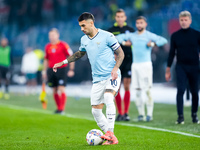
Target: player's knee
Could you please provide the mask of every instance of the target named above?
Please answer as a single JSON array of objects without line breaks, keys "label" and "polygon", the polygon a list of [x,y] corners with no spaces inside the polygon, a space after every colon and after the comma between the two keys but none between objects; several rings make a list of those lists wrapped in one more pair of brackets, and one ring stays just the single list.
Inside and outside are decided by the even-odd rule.
[{"label": "player's knee", "polygon": [[58,90],[62,93],[65,93],[65,86],[58,86]]},{"label": "player's knee", "polygon": [[108,92],[107,92],[105,93],[104,94],[104,99],[106,106],[113,105],[114,105],[114,95],[112,93]]},{"label": "player's knee", "polygon": [[181,88],[179,88],[177,92],[178,95],[184,95],[185,89]]},{"label": "player's knee", "polygon": [[136,97],[141,97],[142,93],[142,91],[138,89],[137,91],[136,89]]},{"label": "player's knee", "polygon": [[129,84],[128,86],[124,86],[124,90],[127,91],[131,90],[130,89]]}]

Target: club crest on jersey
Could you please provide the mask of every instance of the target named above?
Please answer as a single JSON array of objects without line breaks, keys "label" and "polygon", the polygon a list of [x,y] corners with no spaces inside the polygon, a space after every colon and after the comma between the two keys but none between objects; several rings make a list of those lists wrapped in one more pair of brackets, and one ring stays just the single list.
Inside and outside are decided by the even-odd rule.
[{"label": "club crest on jersey", "polygon": [[99,46],[101,42],[97,42],[95,43]]},{"label": "club crest on jersey", "polygon": [[50,52],[55,53],[56,51],[56,49],[54,48],[50,50],[52,51]]}]

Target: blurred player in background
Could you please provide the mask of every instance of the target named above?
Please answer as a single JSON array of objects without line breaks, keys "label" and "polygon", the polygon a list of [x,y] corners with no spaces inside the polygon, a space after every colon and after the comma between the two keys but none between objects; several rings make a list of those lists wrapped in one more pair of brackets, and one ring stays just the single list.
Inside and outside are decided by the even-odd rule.
[{"label": "blurred player in background", "polygon": [[165,77],[167,81],[169,81],[171,77],[170,68],[173,62],[175,55],[177,56],[176,70],[177,82],[177,98],[176,96],[177,104],[177,108],[178,118],[176,122],[176,124],[184,124],[183,103],[183,97],[185,90],[187,86],[187,81],[189,81],[189,85],[192,96],[192,107],[191,112],[192,122],[195,123],[199,124],[200,122],[198,119],[197,114],[199,104],[198,103],[199,99],[198,94],[199,66],[199,59],[200,37],[200,32],[190,28],[190,26],[192,22],[192,18],[190,12],[186,11],[182,11],[179,15],[179,21],[181,28],[181,29],[171,35],[171,42],[169,55],[168,60]]},{"label": "blurred player in background", "polygon": [[[9,45],[8,46],[8,42],[7,38],[3,38],[1,39],[0,52],[0,100],[3,96],[5,99],[9,99],[10,98],[9,91],[9,87],[8,89],[10,77],[10,70],[9,72],[11,65],[11,49]],[[2,87],[2,83],[4,82],[5,86],[5,93],[3,93]]]},{"label": "blurred player in background", "polygon": [[71,63],[69,66],[69,70],[67,74],[67,68],[66,69],[67,64],[66,64],[61,67],[60,68],[57,73],[53,72],[52,67],[53,69],[54,64],[59,62],[65,59],[73,54],[73,53],[71,49],[68,44],[64,42],[59,40],[59,32],[56,28],[52,28],[49,33],[49,37],[50,43],[47,44],[45,48],[44,67],[42,73],[43,80],[47,80],[48,78],[48,85],[53,88],[53,95],[55,102],[57,106],[57,110],[54,112],[58,114],[63,114],[64,112],[67,97],[66,95],[65,88],[67,80],[65,79],[67,78],[66,75],[68,75],[68,77],[70,77],[74,76],[74,63]]},{"label": "blurred player in background", "polygon": [[[101,138],[108,140],[102,145],[118,144],[118,139],[114,135],[114,129],[116,110],[114,102],[114,97],[119,89],[120,84],[121,80],[121,74],[119,68],[124,58],[124,54],[122,49],[117,40],[112,33],[99,29],[94,26],[94,16],[90,13],[83,13],[78,20],[82,31],[86,34],[81,39],[81,45],[78,51],[73,55],[62,62],[55,64],[53,69],[56,73],[57,68],[65,64],[70,63],[77,60],[82,57],[87,53],[91,65],[93,80],[93,84],[91,93],[91,97],[92,113],[97,124],[105,133]],[[106,113],[107,119],[102,111],[104,104],[106,105]],[[116,58],[114,57],[114,53],[116,54]]]},{"label": "blurred player in background", "polygon": [[21,72],[25,74],[27,81],[27,87],[25,93],[28,94],[36,94],[37,90],[36,85],[37,85],[37,81],[36,80],[37,76],[36,74],[38,70],[39,66],[39,61],[35,53],[34,53],[32,48],[31,47],[27,47],[25,53],[22,58]]},{"label": "blurred player in background", "polygon": [[[124,105],[124,112],[122,112],[122,99],[120,94],[120,90],[115,98],[118,111],[118,115],[116,119],[116,121],[123,121],[123,120],[128,121],[130,120],[130,116],[129,118],[128,114],[130,103],[130,92],[131,74],[132,55],[131,46],[131,42],[130,45],[125,46],[121,44],[122,50],[123,48],[124,54],[125,56],[122,64],[120,67],[122,78],[123,83],[125,91],[124,98],[123,97]],[[116,13],[115,17],[116,23],[113,24],[115,25],[107,30],[115,35],[115,36],[120,34],[123,33],[127,34],[131,32],[134,32],[134,29],[131,27],[127,25],[126,20],[127,18],[125,13],[123,9],[119,9]]]},{"label": "blurred player in background", "polygon": [[[147,113],[146,120],[147,122],[153,120],[153,109],[154,103],[151,95],[151,91],[153,74],[151,58],[151,53],[152,49],[155,45],[160,46],[161,46],[167,43],[167,40],[164,38],[148,31],[146,30],[147,24],[146,18],[142,16],[139,16],[136,20],[136,25],[137,31],[133,33],[129,33],[128,35],[124,34],[121,34],[117,36],[119,43],[123,43],[123,45],[127,45],[126,44],[130,45],[130,41],[131,41],[133,50],[132,49],[133,54],[132,75],[132,85],[136,90],[136,105],[139,113],[138,120],[138,121],[142,121],[145,120],[145,103],[147,107]],[[144,96],[147,96],[147,102],[146,99]]]}]

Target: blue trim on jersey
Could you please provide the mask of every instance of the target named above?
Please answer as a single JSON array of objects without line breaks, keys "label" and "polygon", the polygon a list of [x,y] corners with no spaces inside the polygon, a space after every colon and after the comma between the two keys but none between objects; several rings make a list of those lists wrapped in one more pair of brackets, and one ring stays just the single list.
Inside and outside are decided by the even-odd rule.
[{"label": "blue trim on jersey", "polygon": [[116,43],[117,45],[117,42],[112,45],[110,46],[113,47]]},{"label": "blue trim on jersey", "polygon": [[111,46],[111,47],[114,51],[118,49],[120,46],[120,44],[117,48],[113,49],[113,47],[117,44],[119,43],[117,41],[116,43]]},{"label": "blue trim on jersey", "polygon": [[95,36],[91,38],[87,35],[87,37],[91,40],[92,40],[99,34],[99,30]]}]

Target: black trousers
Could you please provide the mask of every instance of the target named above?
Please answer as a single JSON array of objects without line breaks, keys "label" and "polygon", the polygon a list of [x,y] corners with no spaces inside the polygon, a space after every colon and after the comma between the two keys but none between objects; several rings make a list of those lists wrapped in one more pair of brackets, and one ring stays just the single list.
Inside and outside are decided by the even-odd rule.
[{"label": "black trousers", "polygon": [[177,85],[177,98],[176,96],[177,103],[177,111],[178,115],[183,115],[183,96],[187,86],[187,81],[188,81],[191,94],[192,94],[192,104],[191,113],[197,113],[198,109],[198,99],[199,101],[198,94],[198,79],[199,81],[198,75],[199,71],[198,73],[199,68],[198,66],[194,66],[188,65],[177,64],[176,67]]}]

